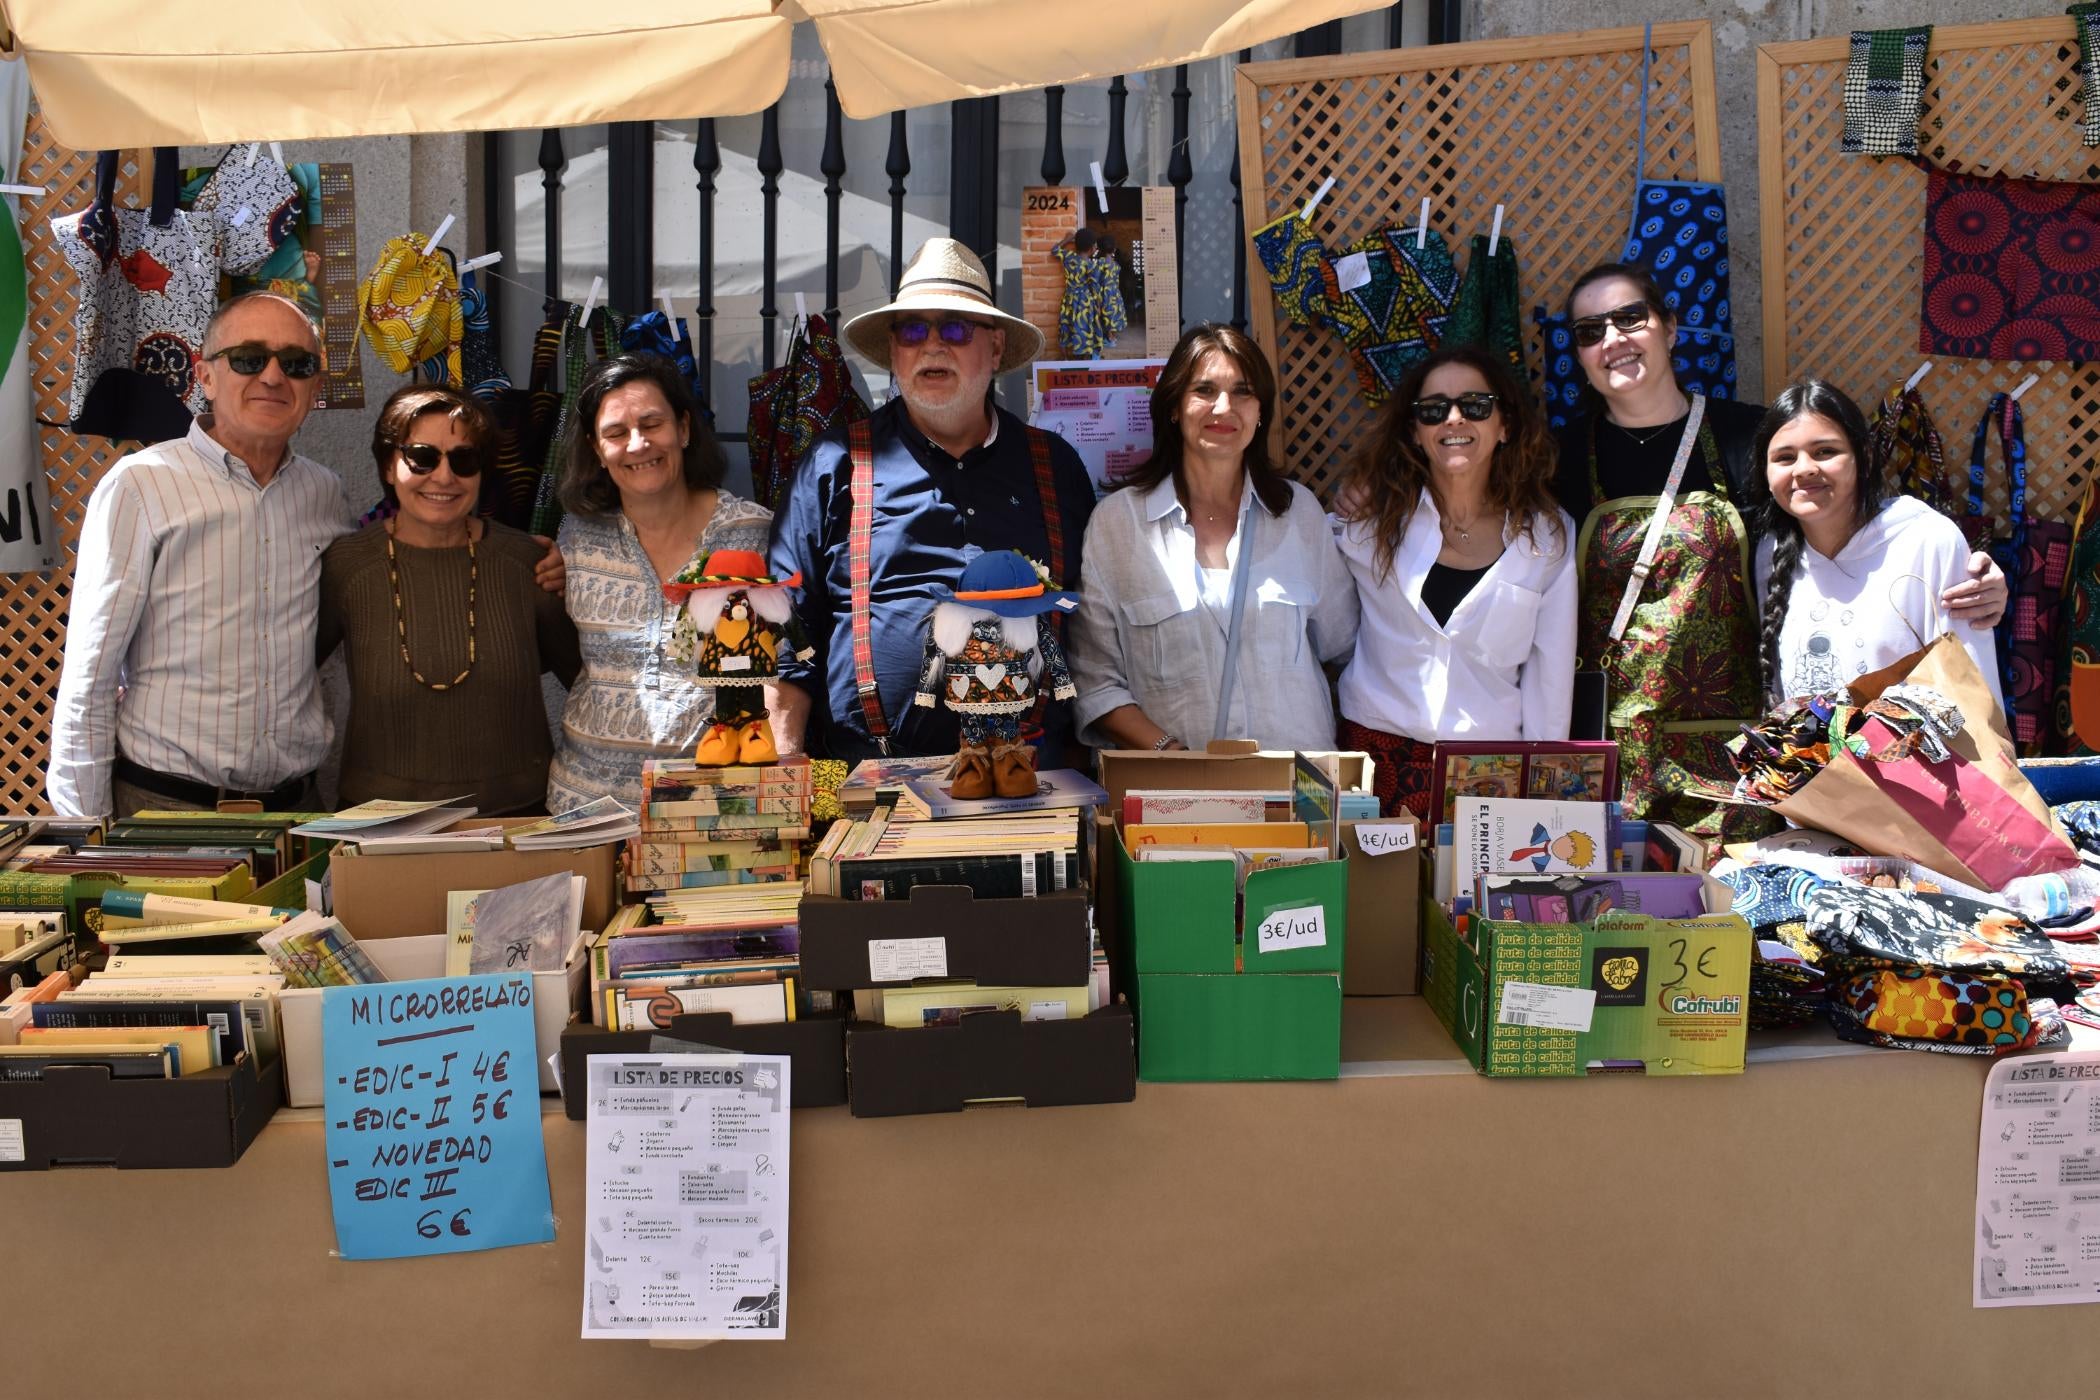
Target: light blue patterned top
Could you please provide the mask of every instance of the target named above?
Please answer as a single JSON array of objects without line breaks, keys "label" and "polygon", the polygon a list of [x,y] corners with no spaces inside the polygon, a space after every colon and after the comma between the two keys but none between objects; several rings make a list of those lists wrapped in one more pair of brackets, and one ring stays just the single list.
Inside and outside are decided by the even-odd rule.
[{"label": "light blue patterned top", "polygon": [[[690,754],[714,710],[713,690],[695,683],[692,663],[673,659],[668,650],[679,608],[665,600],[657,574],[625,516],[591,517],[571,514],[564,517],[558,540],[567,568],[567,606],[578,632],[584,666],[564,709],[561,740],[550,769],[547,806],[556,815],[608,794],[632,806],[639,799],[640,770],[645,759]],[[725,549],[766,552],[771,523],[768,510],[724,490],[695,554]]]}]

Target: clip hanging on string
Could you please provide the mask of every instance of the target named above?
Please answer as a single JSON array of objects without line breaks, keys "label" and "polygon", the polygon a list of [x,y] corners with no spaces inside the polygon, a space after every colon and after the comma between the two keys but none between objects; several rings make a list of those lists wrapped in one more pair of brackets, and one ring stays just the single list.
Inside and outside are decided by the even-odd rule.
[{"label": "clip hanging on string", "polygon": [[1933,367],[1933,362],[1928,360],[1923,362],[1905,381],[1902,387],[1902,392],[1907,394],[1912,391]]},{"label": "clip hanging on string", "polygon": [[806,295],[799,290],[794,293],[796,308],[796,317],[798,321],[807,324],[809,316]]},{"label": "clip hanging on string", "polygon": [[1315,210],[1337,183],[1336,177],[1328,176],[1302,208],[1299,216],[1301,221],[1310,223]]},{"label": "clip hanging on string", "polygon": [[1426,247],[1426,238],[1430,213],[1431,201],[1430,197],[1424,197],[1421,202],[1420,214],[1416,234],[1417,251],[1421,251]]},{"label": "clip hanging on string", "polygon": [[1108,211],[1108,206],[1104,173],[1100,161],[1092,161],[1089,166],[1097,194],[1100,212],[1105,215]]},{"label": "clip hanging on string", "polygon": [[459,265],[458,272],[462,274],[495,265],[501,261],[504,255],[501,251],[494,251],[469,260]]},{"label": "clip hanging on string", "polygon": [[2016,404],[2024,394],[2038,383],[2041,377],[2039,373],[2031,373],[2016,387],[2010,391],[2010,400]]},{"label": "clip hanging on string", "polygon": [[1505,205],[1498,203],[1494,208],[1491,231],[1487,248],[1487,255],[1492,259],[1497,249],[1504,219]]},{"label": "clip hanging on string", "polygon": [[243,168],[252,168],[256,162],[261,148],[262,143],[258,141],[249,144]]},{"label": "clip hanging on string", "polygon": [[423,250],[423,256],[427,257],[435,255],[443,238],[455,222],[455,216],[449,212],[441,222],[437,229],[430,237]]},{"label": "clip hanging on string", "polygon": [[671,297],[666,293],[659,293],[659,303],[666,321],[667,327],[671,329],[674,335],[678,320]]},{"label": "clip hanging on string", "polygon": [[603,291],[604,281],[603,276],[594,276],[591,286],[581,312],[580,324],[587,325]]},{"label": "clip hanging on string", "polygon": [[281,165],[285,164],[282,146],[279,141],[272,141],[268,143],[274,160]]},{"label": "clip hanging on string", "polygon": [[45,197],[50,193],[47,185],[11,184],[0,184],[0,194],[10,194],[28,197]]}]

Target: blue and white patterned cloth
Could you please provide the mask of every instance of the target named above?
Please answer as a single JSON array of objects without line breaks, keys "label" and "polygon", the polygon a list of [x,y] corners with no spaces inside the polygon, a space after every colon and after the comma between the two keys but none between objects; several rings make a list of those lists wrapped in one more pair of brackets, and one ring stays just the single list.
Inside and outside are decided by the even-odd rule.
[{"label": "blue and white patterned cloth", "polygon": [[[637,801],[643,761],[691,752],[714,711],[714,691],[696,682],[692,665],[668,655],[679,607],[664,599],[659,578],[625,516],[590,517],[571,514],[563,519],[558,541],[567,569],[567,605],[577,627],[584,669],[566,700],[560,743],[551,765],[547,800],[549,813],[559,814],[609,794],[630,805]],[[722,550],[766,551],[772,516],[762,506],[724,490],[695,554]]]}]

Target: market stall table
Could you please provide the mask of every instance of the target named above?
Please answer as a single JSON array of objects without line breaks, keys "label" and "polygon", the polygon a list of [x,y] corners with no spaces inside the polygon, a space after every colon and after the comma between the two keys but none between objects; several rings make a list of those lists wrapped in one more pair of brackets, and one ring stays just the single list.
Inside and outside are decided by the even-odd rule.
[{"label": "market stall table", "polygon": [[2082,1308],[1971,1309],[1970,1227],[1984,1062],[1853,1049],[1810,1035],[1764,1050],[1744,1077],[1493,1082],[1471,1074],[1418,997],[1348,1003],[1343,1078],[1335,1083],[1142,1085],[1134,1105],[857,1120],[840,1108],[796,1113],[787,1342],[682,1350],[581,1341],[583,1128],[547,1099],[544,1121],[558,1231],[554,1245],[418,1260],[351,1264],[334,1259],[318,1111],[285,1112],[232,1169],[179,1172],[51,1171],[6,1177],[7,1316],[45,1339],[12,1349],[8,1391],[20,1395],[674,1395],[1657,1395],[1873,1394],[1898,1373],[1908,1395],[1980,1393],[2012,1358],[2054,1356],[2094,1321]]}]

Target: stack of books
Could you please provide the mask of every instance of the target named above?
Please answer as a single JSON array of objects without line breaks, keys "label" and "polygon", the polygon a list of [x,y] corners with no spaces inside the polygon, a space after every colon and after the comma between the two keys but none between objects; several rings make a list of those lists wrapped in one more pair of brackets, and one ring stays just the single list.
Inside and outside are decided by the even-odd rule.
[{"label": "stack of books", "polygon": [[797,755],[763,766],[698,767],[686,759],[653,759],[644,764],[638,833],[627,841],[624,882],[631,896],[795,880],[801,875],[800,843],[809,836],[812,793],[810,761]]},{"label": "stack of books", "polygon": [[931,884],[968,886],[978,898],[1018,898],[1084,888],[1079,853],[1080,827],[1076,810],[1056,809],[1010,816],[924,821],[903,820],[885,802],[865,818],[849,818],[834,824],[810,856],[809,893],[858,900],[905,899],[914,885]]},{"label": "stack of books", "polygon": [[247,1055],[260,1064],[275,1062],[280,1052],[281,1036],[277,997],[286,982],[252,951],[238,954],[187,956],[113,955],[105,969],[76,982],[74,971],[56,971],[35,987],[19,989],[0,1002],[0,1079],[39,1079],[54,1065],[87,1063],[107,1066],[113,1077],[181,1077],[232,1064]]},{"label": "stack of books", "polygon": [[639,905],[624,906],[592,944],[591,955],[593,1022],[609,1030],[667,1029],[676,1015],[725,1012],[740,1024],[781,1023],[834,1009],[830,995],[810,992],[800,983],[799,884],[785,883],[677,891],[657,907],[667,921],[646,923],[649,910]]}]

